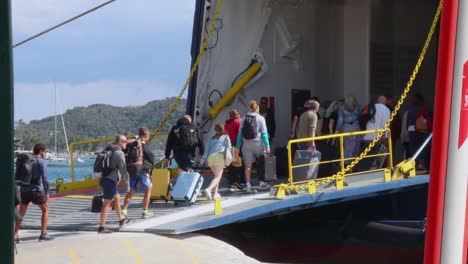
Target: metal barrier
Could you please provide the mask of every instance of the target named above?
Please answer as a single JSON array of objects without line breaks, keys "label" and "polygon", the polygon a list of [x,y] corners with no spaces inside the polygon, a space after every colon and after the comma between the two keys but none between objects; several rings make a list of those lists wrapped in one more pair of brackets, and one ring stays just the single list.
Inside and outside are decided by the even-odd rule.
[{"label": "metal barrier", "polygon": [[[288,182],[290,190],[308,189],[311,193],[315,192],[315,187],[331,182],[333,177],[328,177],[316,179],[294,182],[294,178],[293,169],[315,165],[334,163],[340,163],[341,170],[343,171],[345,167],[345,161],[356,159],[359,156],[344,158],[344,138],[349,137],[356,136],[360,137],[367,134],[371,134],[380,132],[387,133],[386,139],[387,151],[382,153],[364,155],[364,159],[383,157],[387,156],[387,165],[386,167],[369,170],[361,171],[359,173],[378,171],[385,171],[385,181],[391,180],[391,171],[393,168],[393,160],[392,153],[393,153],[391,137],[389,129],[382,129],[380,130],[373,130],[352,132],[321,136],[310,138],[306,138],[290,140],[287,145],[288,153],[288,167],[289,175]],[[298,165],[293,165],[292,148],[293,144],[304,143],[315,141],[328,140],[338,138],[340,158],[332,160],[322,160],[316,162]],[[343,176],[351,176],[358,173],[348,173]],[[337,189],[341,189],[343,186],[339,186],[337,180]],[[279,188],[282,186],[280,185],[274,186]]]},{"label": "metal barrier", "polygon": [[[75,171],[74,158],[73,153],[75,146],[82,145],[107,142],[113,142],[115,139],[115,137],[111,138],[107,138],[91,140],[84,141],[78,142],[74,142],[69,145],[70,151],[70,163],[71,175],[72,183],[63,183],[63,179],[59,178],[55,184],[58,191],[67,191],[74,190],[81,187],[74,188],[76,187],[65,187],[66,184],[70,184],[80,186],[87,187],[91,185],[95,184],[96,180],[92,178],[86,178],[85,176],[85,181],[79,184],[75,181]],[[151,133],[151,138],[158,136],[165,136],[169,134],[169,132],[160,132],[158,133]],[[129,139],[136,138],[133,136],[128,136]],[[89,182],[89,184],[85,183],[85,182]]]}]

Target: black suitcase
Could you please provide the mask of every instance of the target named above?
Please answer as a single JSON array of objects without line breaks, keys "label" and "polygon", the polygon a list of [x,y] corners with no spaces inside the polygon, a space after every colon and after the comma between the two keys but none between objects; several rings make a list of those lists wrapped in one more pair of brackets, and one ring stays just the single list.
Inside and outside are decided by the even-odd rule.
[{"label": "black suitcase", "polygon": [[280,177],[288,178],[289,174],[288,167],[288,156],[287,147],[279,147],[275,149],[276,164],[276,168],[277,176]]},{"label": "black suitcase", "polygon": [[93,197],[92,201],[91,212],[94,213],[100,213],[103,205],[103,195],[97,195]]},{"label": "black suitcase", "polygon": [[321,158],[321,153],[317,150],[297,150],[294,157],[293,166],[301,165],[305,165],[297,168],[293,168],[293,180],[294,182],[307,180],[316,179],[318,174],[319,166],[318,162],[320,162]]},{"label": "black suitcase", "polygon": [[276,157],[273,155],[268,155],[268,154],[260,157],[257,161],[257,176],[259,181],[270,182],[275,182],[277,178],[276,171]]},{"label": "black suitcase", "polygon": [[[331,140],[327,141],[316,141],[317,148],[321,153],[321,160],[324,161],[340,160],[340,155],[339,150],[336,143]],[[341,165],[340,161],[335,162],[322,164],[321,164],[318,171],[318,178],[332,176],[337,172],[341,170]]]}]

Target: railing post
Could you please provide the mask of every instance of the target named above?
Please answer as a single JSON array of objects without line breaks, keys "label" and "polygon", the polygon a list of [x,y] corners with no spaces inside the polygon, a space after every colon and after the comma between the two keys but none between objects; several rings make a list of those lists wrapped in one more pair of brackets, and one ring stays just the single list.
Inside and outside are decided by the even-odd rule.
[{"label": "railing post", "polygon": [[341,134],[339,138],[340,140],[340,152],[341,166],[341,170],[343,170],[345,165],[344,162],[344,138]]},{"label": "railing post", "polygon": [[13,239],[14,217],[14,189],[13,166],[13,137],[14,133],[13,80],[13,73],[11,31],[11,9],[10,0],[0,1],[0,71],[1,75],[0,80],[0,111],[2,118],[2,122],[5,126],[0,131],[0,138],[5,139],[0,152],[0,168],[2,168],[2,175],[0,178],[0,200],[3,206],[3,212],[0,218],[0,248],[2,248],[1,259],[1,263],[14,263]]},{"label": "railing post", "polygon": [[75,178],[74,163],[73,150],[74,152],[74,143],[71,143],[69,147],[70,153],[69,152],[70,157],[69,157],[70,159],[70,163],[71,177],[72,182],[75,182]]},{"label": "railing post", "polygon": [[293,177],[292,160],[292,155],[291,150],[292,152],[291,143],[292,142],[288,141],[287,150],[288,148],[288,162],[289,182],[290,185],[293,185]]},{"label": "railing post", "polygon": [[391,134],[391,130],[387,130],[389,136],[387,138],[389,154],[389,158],[387,166],[391,166],[389,167],[393,169],[393,144]]}]

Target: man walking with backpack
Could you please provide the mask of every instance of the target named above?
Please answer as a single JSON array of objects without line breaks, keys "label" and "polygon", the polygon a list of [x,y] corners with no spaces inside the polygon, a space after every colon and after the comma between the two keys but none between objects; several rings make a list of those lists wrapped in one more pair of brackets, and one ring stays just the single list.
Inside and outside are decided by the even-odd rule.
[{"label": "man walking with backpack", "polygon": [[154,156],[150,151],[145,148],[147,143],[150,139],[150,131],[145,127],[139,128],[138,138],[128,143],[125,151],[127,168],[130,178],[130,190],[125,197],[124,204],[122,211],[123,216],[127,216],[127,210],[131,200],[137,189],[137,185],[140,183],[144,190],[143,208],[142,217],[145,219],[153,216],[153,213],[149,212],[148,209],[150,198],[152,185],[150,176],[150,172],[154,164]]},{"label": "man walking with backpack", "polygon": [[[47,203],[50,188],[48,180],[47,167],[47,163],[44,158],[46,154],[46,145],[39,143],[34,146],[33,151],[34,156],[28,153],[21,154],[18,158],[15,179],[16,177],[16,183],[20,185],[21,200],[20,209],[20,214],[22,218],[25,215],[29,204],[31,202],[36,205],[38,205],[42,212],[41,223],[41,234],[38,241],[46,241],[54,239],[47,234],[47,226],[49,210]],[[17,219],[15,227],[15,242],[18,243],[20,242],[18,234],[22,219]]]},{"label": "man walking with backpack", "polygon": [[188,171],[193,164],[196,150],[198,146],[200,156],[204,154],[204,149],[203,140],[200,131],[192,122],[190,115],[186,115],[178,120],[176,125],[172,127],[168,136],[166,146],[165,153],[165,157],[168,161],[172,150],[173,156],[179,166],[180,170],[184,171]]},{"label": "man walking with backpack", "polygon": [[105,228],[105,226],[108,214],[112,207],[112,202],[114,205],[115,211],[119,221],[119,227],[122,227],[130,221],[128,218],[121,214],[120,200],[120,196],[117,190],[119,182],[122,178],[126,183],[128,189],[128,183],[129,183],[127,170],[125,160],[125,156],[122,150],[126,148],[127,140],[124,135],[116,136],[115,145],[108,146],[105,150],[109,153],[109,164],[108,168],[105,168],[100,179],[100,185],[102,189],[104,202],[101,209],[100,218],[100,224],[98,229],[98,233],[111,233],[111,231]]}]

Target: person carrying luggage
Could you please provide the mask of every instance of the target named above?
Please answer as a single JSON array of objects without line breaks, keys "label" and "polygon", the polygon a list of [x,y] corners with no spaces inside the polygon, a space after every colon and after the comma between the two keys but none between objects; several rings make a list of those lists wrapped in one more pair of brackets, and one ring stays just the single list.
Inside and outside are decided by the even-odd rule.
[{"label": "person carrying luggage", "polygon": [[210,184],[204,191],[204,193],[209,200],[212,200],[213,196],[215,199],[221,197],[218,191],[219,185],[224,169],[226,161],[226,153],[232,153],[232,148],[231,143],[223,124],[219,123],[215,125],[215,133],[206,146],[206,150],[200,161],[202,165],[206,159],[208,161],[208,165],[213,173],[214,177]]},{"label": "person carrying luggage", "polygon": [[180,170],[185,172],[188,171],[193,164],[196,149],[198,148],[200,156],[204,154],[204,148],[202,136],[198,128],[192,122],[190,115],[186,115],[178,120],[176,125],[172,127],[169,133],[166,144],[165,154],[165,158],[168,162],[170,157],[171,152],[173,152],[173,156],[178,165]]},{"label": "person carrying luggage", "polygon": [[[306,138],[311,138],[316,136],[316,132],[318,119],[317,112],[319,109],[320,105],[317,101],[313,100],[309,100],[307,104],[308,110],[301,115],[299,119],[297,131],[297,139]],[[313,140],[309,142],[303,142],[298,144],[300,149],[305,150],[311,149],[315,149],[315,143]]]},{"label": "person carrying luggage", "polygon": [[154,214],[148,211],[150,200],[152,185],[150,176],[150,172],[154,165],[154,156],[152,152],[147,149],[146,144],[150,139],[150,132],[148,128],[143,127],[138,130],[138,138],[128,142],[125,150],[127,170],[130,177],[130,190],[127,194],[124,200],[124,205],[122,211],[123,216],[127,216],[127,212],[131,199],[134,195],[137,189],[137,185],[140,184],[144,190],[143,207],[142,218],[146,219],[153,216]]},{"label": "person carrying luggage", "polygon": [[100,218],[100,222],[98,232],[104,234],[113,232],[105,228],[105,226],[108,214],[114,203],[114,208],[119,221],[119,227],[122,227],[130,221],[128,218],[121,213],[120,196],[117,190],[119,182],[122,178],[125,182],[127,187],[127,191],[129,191],[129,179],[125,159],[125,155],[122,150],[126,148],[127,142],[127,138],[123,135],[118,135],[115,140],[115,144],[107,147],[104,149],[110,153],[110,158],[109,167],[105,169],[101,176],[100,183],[103,193],[103,197],[104,201],[101,209]]},{"label": "person carrying luggage", "polygon": [[31,202],[36,205],[38,205],[42,212],[41,223],[41,234],[39,237],[39,241],[46,241],[55,239],[47,234],[47,227],[49,211],[47,202],[49,198],[49,194],[50,188],[48,178],[47,163],[45,159],[46,153],[46,145],[39,143],[33,147],[33,154],[27,153],[22,154],[18,157],[16,165],[16,182],[20,187],[20,219],[17,218],[14,232],[16,244],[20,242],[19,237],[19,231],[22,219],[26,213],[29,203]]},{"label": "person carrying luggage", "polygon": [[251,172],[252,164],[261,156],[265,153],[270,154],[270,144],[268,138],[268,133],[265,120],[259,113],[259,105],[254,101],[250,101],[248,106],[249,112],[242,118],[241,125],[239,128],[237,143],[237,148],[240,149],[242,145],[242,154],[245,166],[246,191],[249,193],[257,191],[252,188],[250,180],[251,180]]}]

